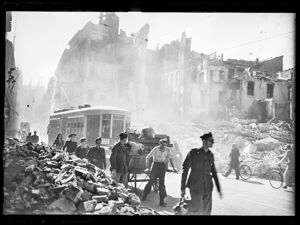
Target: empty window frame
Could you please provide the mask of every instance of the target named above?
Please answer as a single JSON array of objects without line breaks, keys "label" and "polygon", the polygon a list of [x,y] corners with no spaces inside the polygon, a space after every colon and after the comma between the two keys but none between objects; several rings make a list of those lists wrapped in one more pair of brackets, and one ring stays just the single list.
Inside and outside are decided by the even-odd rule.
[{"label": "empty window frame", "polygon": [[266,97],[268,98],[272,98],[273,96],[274,88],[274,84],[267,84],[267,90]]},{"label": "empty window frame", "polygon": [[232,79],[234,77],[234,73],[235,73],[234,69],[229,69],[228,74],[228,79]]},{"label": "empty window frame", "polygon": [[250,96],[254,96],[254,82],[252,81],[248,81],[247,86],[247,95]]}]

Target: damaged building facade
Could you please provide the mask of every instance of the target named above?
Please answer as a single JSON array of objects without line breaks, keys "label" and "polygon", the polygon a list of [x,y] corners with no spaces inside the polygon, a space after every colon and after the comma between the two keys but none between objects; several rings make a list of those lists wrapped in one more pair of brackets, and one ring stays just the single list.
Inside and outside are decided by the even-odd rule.
[{"label": "damaged building facade", "polygon": [[[192,75],[191,96],[191,103],[189,111],[191,117],[197,120],[208,115],[220,118],[225,118],[230,116],[230,112],[233,108],[239,113],[243,114],[247,117],[252,117],[257,119],[262,122],[275,117],[282,120],[289,121],[293,120],[293,77],[288,75],[288,72],[283,72],[282,65],[283,58],[282,56],[262,61],[251,61],[230,59],[224,60],[220,57],[213,55],[207,55],[201,54],[195,61]],[[292,74],[293,68],[288,71]]]},{"label": "damaged building facade", "polygon": [[[231,59],[223,60],[223,56],[217,58],[216,53],[208,55],[191,50],[191,39],[183,32],[180,38],[155,49],[147,49],[149,25],[145,24],[137,33],[128,35],[121,29],[119,30],[119,17],[114,13],[100,13],[99,24],[89,22],[80,30],[76,33],[69,43],[69,48],[64,51],[56,70],[57,81],[54,108],[59,109],[83,104],[100,105],[109,105],[126,108],[132,112],[132,120],[150,120],[154,118],[173,120],[182,118],[198,121],[208,116],[221,119],[228,118],[235,113],[243,114],[247,117],[255,117],[260,120],[275,117],[288,121],[293,120],[293,83],[294,79],[293,70],[283,71],[283,56],[261,61],[257,60],[251,61]],[[259,104],[268,110],[262,114]]]},{"label": "damaged building facade", "polygon": [[65,50],[59,62],[55,73],[57,80],[54,108],[59,109],[85,104],[100,105],[111,105],[125,107],[132,111],[141,110],[135,108],[135,105],[142,106],[142,98],[144,98],[144,88],[145,66],[143,61],[145,57],[145,51],[147,44],[146,39],[150,28],[147,24],[141,28],[138,32],[129,36],[121,29],[119,30],[119,17],[114,13],[100,13],[99,23],[95,24],[88,22],[82,29],[78,31],[68,43],[69,48]]}]

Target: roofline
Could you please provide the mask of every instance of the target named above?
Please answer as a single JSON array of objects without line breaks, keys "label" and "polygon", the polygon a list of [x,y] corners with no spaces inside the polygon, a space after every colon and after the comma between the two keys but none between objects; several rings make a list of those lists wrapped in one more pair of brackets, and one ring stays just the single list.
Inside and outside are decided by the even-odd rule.
[{"label": "roofline", "polygon": [[76,109],[72,110],[72,109],[67,111],[55,113],[50,114],[50,118],[52,116],[62,115],[70,113],[83,112],[93,110],[111,110],[122,111],[130,113],[130,111],[126,109],[118,107],[110,106],[96,106],[92,107],[89,107],[80,109]]}]

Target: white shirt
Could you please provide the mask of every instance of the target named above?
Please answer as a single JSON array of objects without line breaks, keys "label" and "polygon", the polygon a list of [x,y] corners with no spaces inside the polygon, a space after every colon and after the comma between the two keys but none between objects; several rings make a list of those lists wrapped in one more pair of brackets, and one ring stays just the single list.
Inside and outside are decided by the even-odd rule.
[{"label": "white shirt", "polygon": [[171,152],[169,148],[167,147],[164,148],[164,150],[163,152],[160,148],[160,146],[157,146],[153,148],[151,152],[146,156],[147,160],[151,157],[153,156],[153,161],[156,162],[162,162],[167,163],[170,158],[173,158],[171,154]]}]

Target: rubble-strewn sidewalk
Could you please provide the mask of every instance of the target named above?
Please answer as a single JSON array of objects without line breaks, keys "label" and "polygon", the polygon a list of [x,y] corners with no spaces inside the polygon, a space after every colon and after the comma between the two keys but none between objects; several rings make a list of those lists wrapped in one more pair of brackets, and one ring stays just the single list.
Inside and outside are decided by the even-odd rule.
[{"label": "rubble-strewn sidewalk", "polygon": [[110,215],[158,215],[159,213],[146,207],[142,207],[139,197],[125,188],[123,184],[117,184],[99,168],[73,155],[49,147],[44,144],[35,146],[19,142],[17,139],[12,139],[6,138],[4,148],[3,160],[4,168],[4,201],[3,210],[4,214],[87,214]]}]

